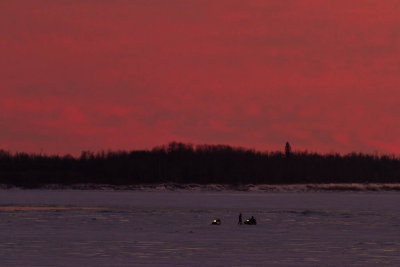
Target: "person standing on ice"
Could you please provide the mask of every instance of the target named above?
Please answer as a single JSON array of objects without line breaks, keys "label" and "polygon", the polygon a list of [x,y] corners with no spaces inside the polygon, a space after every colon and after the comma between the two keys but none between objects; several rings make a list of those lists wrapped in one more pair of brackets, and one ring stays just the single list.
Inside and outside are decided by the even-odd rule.
[{"label": "person standing on ice", "polygon": [[238,224],[241,225],[242,225],[242,215],[241,212],[239,215],[239,219]]}]

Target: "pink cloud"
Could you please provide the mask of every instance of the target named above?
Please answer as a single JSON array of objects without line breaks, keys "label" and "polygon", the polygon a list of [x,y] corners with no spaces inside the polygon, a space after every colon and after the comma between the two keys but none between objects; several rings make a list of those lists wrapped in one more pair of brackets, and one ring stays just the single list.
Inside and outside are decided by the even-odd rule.
[{"label": "pink cloud", "polygon": [[78,153],[84,149],[121,149],[148,148],[174,140],[197,143],[221,143],[253,147],[264,150],[280,149],[287,140],[293,143],[294,148],[325,152],[334,151],[390,152],[398,153],[400,142],[397,137],[399,133],[398,105],[400,78],[400,27],[398,17],[400,6],[396,1],[339,1],[329,2],[313,0],[303,1],[167,1],[73,1],[63,2],[47,0],[29,1],[4,0],[0,4],[0,61],[0,125],[4,132],[0,136],[0,146],[13,150],[45,151],[57,153]]}]

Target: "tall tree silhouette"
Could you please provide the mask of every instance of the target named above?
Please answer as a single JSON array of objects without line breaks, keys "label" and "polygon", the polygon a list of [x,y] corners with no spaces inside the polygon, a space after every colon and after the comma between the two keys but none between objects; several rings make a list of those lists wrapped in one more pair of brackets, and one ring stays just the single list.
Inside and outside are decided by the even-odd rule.
[{"label": "tall tree silhouette", "polygon": [[285,147],[285,153],[286,157],[290,157],[291,153],[292,153],[291,148],[291,144],[290,146],[289,142],[286,142]]}]

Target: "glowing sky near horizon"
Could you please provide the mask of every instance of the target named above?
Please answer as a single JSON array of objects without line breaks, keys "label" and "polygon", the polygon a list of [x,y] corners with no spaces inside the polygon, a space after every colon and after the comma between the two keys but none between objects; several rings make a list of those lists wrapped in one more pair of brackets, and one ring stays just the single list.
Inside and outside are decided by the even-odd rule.
[{"label": "glowing sky near horizon", "polygon": [[337,0],[333,1],[323,0],[129,0],[1,0],[0,5],[0,148],[15,151],[79,154],[81,150],[134,149],[151,148],[174,140],[199,144],[228,144],[266,150],[283,149],[285,141],[291,141],[294,150],[308,150],[320,152],[337,152],[400,153],[400,1],[396,0]]}]

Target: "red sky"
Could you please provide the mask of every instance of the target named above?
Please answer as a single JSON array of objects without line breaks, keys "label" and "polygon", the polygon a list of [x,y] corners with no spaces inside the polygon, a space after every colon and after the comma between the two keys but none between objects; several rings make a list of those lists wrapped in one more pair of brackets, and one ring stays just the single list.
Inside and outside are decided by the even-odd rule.
[{"label": "red sky", "polygon": [[15,151],[79,154],[81,150],[134,149],[150,148],[173,141],[215,144],[220,143],[266,150],[282,149],[285,142],[289,140],[296,151],[306,149],[319,152],[337,152],[400,153],[400,2],[396,0],[334,0],[241,0],[112,0],[0,0],[0,148]]}]

